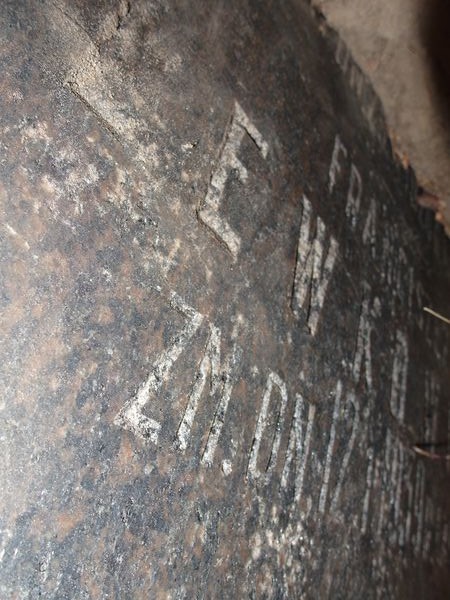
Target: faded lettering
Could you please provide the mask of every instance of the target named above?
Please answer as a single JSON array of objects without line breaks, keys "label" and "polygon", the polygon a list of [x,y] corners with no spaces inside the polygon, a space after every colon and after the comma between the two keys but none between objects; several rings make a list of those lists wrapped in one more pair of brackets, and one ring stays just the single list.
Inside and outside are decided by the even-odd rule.
[{"label": "faded lettering", "polygon": [[393,414],[402,424],[405,417],[405,411],[407,384],[408,364],[408,345],[406,336],[402,332],[397,330],[396,335],[396,344],[393,365],[392,379],[390,401],[392,415]]},{"label": "faded lettering", "polygon": [[368,460],[366,478],[366,489],[363,502],[363,510],[361,526],[361,533],[363,534],[367,533],[370,502],[370,497],[373,485],[374,456],[373,448],[369,448],[367,451],[367,458]]},{"label": "faded lettering", "polygon": [[347,155],[347,150],[341,141],[339,135],[336,135],[335,139],[329,171],[329,193],[331,194],[333,190],[336,183],[336,177],[341,171],[341,165],[339,161],[340,155],[341,153],[345,158]]},{"label": "faded lettering", "polygon": [[340,381],[338,381],[335,393],[335,399],[330,432],[325,462],[324,474],[319,499],[319,512],[324,514],[328,495],[329,480],[331,469],[331,465],[334,449],[336,434],[337,423],[340,410],[340,404],[342,392],[342,385]]},{"label": "faded lettering", "polygon": [[230,400],[234,381],[232,377],[242,356],[242,351],[240,347],[235,346],[226,363],[224,371],[222,375],[223,383],[222,393],[213,418],[213,422],[209,432],[205,448],[202,457],[202,463],[211,466],[213,462],[215,452],[224,424],[225,418]]},{"label": "faded lettering", "polygon": [[283,489],[287,488],[289,474],[291,469],[292,462],[294,462],[295,468],[295,480],[294,501],[297,505],[300,499],[302,491],[304,478],[309,451],[316,408],[314,404],[309,405],[305,432],[303,436],[302,416],[305,411],[304,400],[300,394],[297,393],[294,413],[282,476],[281,485]]},{"label": "faded lettering", "polygon": [[234,169],[238,174],[242,182],[246,182],[248,175],[247,170],[238,157],[238,153],[243,137],[247,133],[255,143],[264,158],[268,155],[268,145],[264,140],[261,134],[251,122],[239,104],[235,102],[234,111],[225,139],[217,165],[212,174],[204,202],[198,211],[198,217],[226,246],[236,261],[240,248],[241,240],[228,223],[219,213],[220,206],[225,187],[230,171]]},{"label": "faded lettering", "polygon": [[332,275],[338,252],[338,243],[331,235],[327,252],[325,249],[325,243],[327,236],[325,225],[319,216],[316,221],[313,217],[311,204],[307,198],[303,196],[303,208],[298,242],[292,301],[292,308],[297,319],[300,315],[300,310],[305,308],[307,325],[311,333],[315,335],[318,325],[320,315],[325,299],[328,286]]},{"label": "faded lettering", "polygon": [[376,257],[376,250],[377,228],[377,212],[375,199],[371,198],[368,212],[363,230],[362,238],[363,242],[366,246],[370,246],[371,255],[373,259]]},{"label": "faded lettering", "polygon": [[282,379],[275,373],[271,372],[268,377],[257,422],[248,465],[248,473],[256,478],[261,475],[257,467],[258,456],[263,434],[267,424],[269,405],[274,385],[277,389],[281,399],[276,426],[276,430],[273,441],[269,461],[265,472],[269,474],[273,469],[275,465],[281,441],[282,429],[281,425],[283,421],[288,399],[288,395],[286,385]]},{"label": "faded lettering", "polygon": [[338,480],[331,503],[331,511],[336,512],[341,494],[343,483],[349,464],[351,455],[354,447],[356,436],[359,429],[360,417],[359,405],[354,395],[355,394],[349,394],[350,403],[353,407],[353,415],[351,431],[350,435],[342,461],[339,471]]},{"label": "faded lettering", "polygon": [[363,302],[359,321],[356,346],[355,354],[353,362],[353,377],[356,384],[360,379],[362,367],[364,363],[365,377],[368,391],[372,390],[373,385],[372,374],[371,336],[372,329],[369,316],[369,302],[366,298]]},{"label": "faded lettering", "polygon": [[362,191],[362,182],[361,175],[356,167],[352,162],[351,166],[349,186],[347,197],[346,209],[345,210],[346,214],[353,229],[356,225],[356,220],[359,213],[361,203]]},{"label": "faded lettering", "polygon": [[156,445],[161,427],[160,423],[142,413],[152,394],[156,393],[167,379],[170,370],[188,342],[194,335],[202,323],[203,316],[185,303],[175,292],[171,294],[171,305],[186,317],[186,324],[174,342],[171,348],[161,354],[155,362],[151,371],[146,380],[139,389],[136,396],[127,401],[115,418],[115,424],[130,430],[141,438],[148,439]]}]

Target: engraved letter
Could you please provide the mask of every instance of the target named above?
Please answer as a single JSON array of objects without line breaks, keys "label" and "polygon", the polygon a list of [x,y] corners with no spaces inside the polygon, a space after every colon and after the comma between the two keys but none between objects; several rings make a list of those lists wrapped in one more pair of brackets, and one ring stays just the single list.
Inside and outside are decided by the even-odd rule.
[{"label": "engraved letter", "polygon": [[405,409],[407,385],[408,361],[408,345],[406,336],[401,332],[397,330],[396,337],[396,349],[393,364],[393,368],[391,390],[390,402],[392,414],[398,419],[400,423],[403,423],[405,415]]},{"label": "engraved letter", "polygon": [[341,167],[339,161],[339,155],[340,151],[346,158],[347,154],[347,151],[345,147],[342,143],[340,139],[339,135],[336,135],[335,140],[329,172],[329,191],[331,195],[336,182],[336,175],[341,172]]},{"label": "engraved letter", "polygon": [[203,204],[198,211],[198,218],[227,246],[235,261],[239,252],[241,242],[239,237],[232,229],[228,223],[219,213],[220,204],[226,183],[231,170],[235,169],[242,182],[246,181],[248,174],[247,170],[237,156],[243,138],[246,132],[254,142],[265,159],[268,152],[268,145],[237,102],[235,102],[234,113],[227,131],[221,153],[219,157],[217,166],[213,172]]},{"label": "engraved letter", "polygon": [[331,235],[328,250],[325,254],[326,229],[322,220],[318,217],[315,224],[312,212],[312,208],[308,199],[304,195],[303,200],[303,209],[298,242],[292,302],[292,308],[297,318],[300,316],[299,312],[308,301],[306,311],[307,325],[313,336],[316,332],[320,315],[337,256],[338,248],[337,242]]},{"label": "engraved letter", "polygon": [[288,399],[286,384],[283,381],[276,373],[271,372],[268,377],[267,382],[257,423],[250,455],[248,466],[248,472],[255,478],[261,475],[257,467],[258,454],[263,434],[267,424],[268,411],[272,390],[274,385],[277,387],[281,397],[281,401],[276,426],[276,432],[273,441],[270,458],[265,472],[269,474],[273,469],[275,465],[281,441],[282,431],[281,427]]},{"label": "engraved letter", "polygon": [[350,220],[350,223],[353,229],[356,224],[356,219],[358,215],[360,208],[362,192],[362,182],[361,175],[356,167],[352,162],[351,169],[349,187],[347,196],[346,215]]},{"label": "engraved letter", "polygon": [[115,418],[115,424],[130,430],[138,436],[157,444],[159,432],[161,427],[160,423],[143,414],[142,410],[148,402],[152,394],[156,393],[167,379],[170,370],[188,342],[195,334],[202,322],[203,316],[185,303],[175,292],[171,294],[171,305],[185,316],[187,320],[185,325],[181,332],[176,338],[171,348],[160,355],[155,362],[151,371],[146,380],[139,389],[136,396],[127,401]]},{"label": "engraved letter", "polygon": [[312,404],[309,405],[306,428],[304,439],[302,433],[303,429],[301,421],[302,415],[305,411],[303,397],[297,393],[294,413],[286,456],[281,482],[281,486],[284,490],[287,486],[291,463],[294,462],[295,468],[295,483],[294,502],[297,503],[300,499],[302,491],[304,478],[311,440],[312,428],[314,421],[316,407]]},{"label": "engraved letter", "polygon": [[201,459],[204,464],[211,465],[213,461],[215,451],[223,426],[234,382],[232,374],[240,360],[242,353],[241,349],[236,346],[226,360],[224,368],[221,368],[220,359],[221,331],[216,327],[210,324],[210,334],[202,361],[182,419],[177,432],[177,438],[180,449],[184,451],[187,447],[199,401],[205,387],[208,375],[210,375],[211,382],[210,389],[210,397],[221,394],[209,433],[204,452]]}]

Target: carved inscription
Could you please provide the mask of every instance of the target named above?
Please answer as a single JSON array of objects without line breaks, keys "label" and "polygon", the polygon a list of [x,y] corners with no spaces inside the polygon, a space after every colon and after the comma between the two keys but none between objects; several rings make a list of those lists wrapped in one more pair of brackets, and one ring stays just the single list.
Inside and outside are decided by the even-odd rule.
[{"label": "carved inscription", "polygon": [[[425,469],[411,458],[394,430],[387,429],[383,446],[376,446],[370,420],[374,415],[378,367],[374,372],[372,339],[381,319],[382,306],[364,273],[361,284],[361,309],[354,321],[353,344],[342,364],[344,372],[330,384],[332,402],[311,400],[276,372],[277,364],[267,368],[263,389],[252,399],[257,409],[251,443],[237,452],[238,442],[232,441],[233,451],[220,461],[224,476],[234,472],[234,457],[243,455],[246,466],[246,485],[254,485],[257,495],[262,487],[278,481],[274,473],[279,462],[282,466],[279,494],[293,488],[294,496],[289,512],[292,517],[297,506],[321,520],[343,521],[346,477],[354,472],[354,454],[363,463],[359,483],[360,511],[352,515],[350,524],[363,534],[372,536],[392,546],[409,544],[417,556],[429,553],[433,542],[428,524],[443,517],[425,491]],[[200,329],[207,329],[207,339],[185,400],[176,431],[171,432],[181,453],[197,452],[200,465],[213,467],[229,409],[244,354],[237,341],[241,318],[227,341],[222,330],[175,294],[171,294],[170,303],[185,319],[183,327],[170,346],[156,359],[146,380],[116,416],[115,423],[154,444],[158,444],[161,424],[144,413],[146,408],[168,382],[177,360]],[[337,195],[339,178],[346,176],[342,208],[351,237],[358,235],[366,256],[381,264],[380,284],[392,286],[394,300],[386,299],[393,315],[399,316],[399,307],[410,314],[414,305],[423,302],[426,292],[416,283],[406,250],[395,247],[396,225],[388,225],[380,231],[378,225],[386,206],[372,198],[364,198],[362,177],[340,137],[336,134],[328,174],[328,193]],[[333,293],[333,276],[338,259],[339,245],[307,197],[303,196],[290,307],[297,321],[303,320],[312,336],[316,335],[328,295]],[[236,262],[242,242],[221,213],[221,202],[230,172],[234,170],[244,183],[249,173],[238,156],[243,137],[249,135],[265,159],[268,153],[268,145],[239,105],[235,102],[234,111],[225,135],[222,149],[198,217],[227,247]],[[409,363],[408,334],[395,328],[393,342],[388,350],[393,369],[386,383],[391,414],[404,426],[407,406]],[[425,406],[430,416],[424,419],[425,442],[437,439],[439,385],[432,373],[425,380]],[[435,325],[420,314],[416,325],[428,341],[433,338]],[[204,446],[198,451],[193,441],[199,434],[199,414],[208,424]],[[328,431],[319,431],[322,410],[327,411],[325,422],[330,422]],[[310,495],[310,489],[319,489],[317,503]],[[307,477],[316,478],[312,486]],[[301,497],[305,488],[309,497]]]},{"label": "carved inscription", "polygon": [[203,321],[203,316],[183,301],[175,292],[171,294],[171,305],[186,317],[186,324],[171,347],[156,360],[151,371],[146,380],[139,389],[135,397],[131,398],[120,411],[115,418],[116,424],[130,430],[138,436],[157,444],[161,427],[160,423],[145,415],[142,411],[149,401],[152,395],[156,394],[166,380],[173,365],[189,341],[194,335]]},{"label": "carved inscription", "polygon": [[[318,326],[320,314],[324,304],[327,291],[337,257],[338,249],[338,243],[333,237],[327,235],[326,227],[320,217],[314,218],[310,201],[304,195],[303,200],[303,208],[298,242],[292,301],[292,308],[297,318],[304,312],[306,316],[306,321],[311,334],[315,335]],[[327,238],[329,238],[328,247],[326,247]]]},{"label": "carved inscription", "polygon": [[282,379],[275,373],[271,372],[268,376],[256,427],[248,465],[248,473],[255,478],[261,475],[257,464],[260,445],[267,426],[268,412],[270,402],[273,388],[276,388],[280,397],[280,405],[276,427],[276,431],[273,440],[269,461],[265,469],[265,473],[269,475],[276,463],[278,452],[280,447],[282,431],[282,425],[288,400],[288,395],[286,385]]},{"label": "carved inscription", "polygon": [[328,496],[328,491],[331,468],[331,463],[333,455],[336,433],[337,422],[339,414],[342,391],[342,383],[338,381],[336,388],[333,414],[325,462],[324,472],[320,494],[319,501],[319,512],[324,514]]},{"label": "carved inscription", "polygon": [[394,357],[390,403],[391,401],[391,410],[394,416],[403,424],[405,416],[405,411],[407,384],[408,362],[408,346],[406,336],[400,331],[396,331],[396,350]]},{"label": "carved inscription", "polygon": [[316,408],[314,404],[309,404],[305,426],[302,422],[303,415],[306,413],[305,401],[301,395],[297,393],[296,398],[294,414],[291,427],[288,447],[282,475],[281,486],[283,489],[287,489],[289,475],[291,468],[293,462],[295,466],[295,477],[294,500],[296,505],[299,501],[301,496],[306,466],[308,460],[310,448]]},{"label": "carved inscription", "polygon": [[[202,459],[202,463],[211,466],[216,448],[223,426],[234,383],[234,374],[243,352],[236,344],[222,367],[220,358],[221,331],[213,324],[209,324],[209,335],[204,354],[201,360],[198,372],[176,435],[179,448],[183,451],[187,448],[199,402],[206,385],[208,374],[211,380],[209,396],[218,398]],[[171,305],[187,318],[185,325],[170,348],[161,354],[154,364],[151,372],[134,397],[128,401],[115,418],[115,424],[130,430],[138,436],[157,445],[161,424],[142,412],[153,394],[154,398],[163,384],[167,381],[173,365],[201,325],[205,317],[197,312],[179,297],[175,292],[171,294]],[[236,327],[232,334],[233,340],[238,332]]]},{"label": "carved inscription", "polygon": [[221,333],[219,329],[212,324],[210,327],[210,333],[205,352],[191,393],[182,419],[177,432],[177,436],[180,449],[184,451],[187,447],[190,434],[192,429],[200,398],[205,386],[208,374],[209,374],[211,379],[210,392],[213,397],[216,394],[221,382],[220,375],[220,353]]},{"label": "carved inscription", "polygon": [[232,229],[227,221],[220,213],[220,206],[226,183],[231,170],[235,170],[243,183],[247,180],[248,172],[246,168],[238,157],[239,149],[245,134],[249,135],[265,159],[268,153],[268,145],[237,102],[235,102],[234,111],[217,164],[212,174],[204,202],[198,211],[198,217],[225,245],[236,261],[241,244],[240,238]]},{"label": "carved inscription", "polygon": [[351,418],[348,411],[344,414],[346,417],[346,421],[351,419],[351,432],[346,445],[341,464],[338,467],[338,479],[331,503],[331,512],[336,513],[337,511],[344,481],[350,462],[355,443],[356,437],[359,430],[360,421],[359,406],[354,394],[350,393],[347,398],[348,404],[352,406],[353,410],[353,418]]},{"label": "carved inscription", "polygon": [[362,303],[361,311],[358,326],[356,346],[352,368],[354,383],[358,384],[364,371],[364,375],[368,391],[373,390],[372,356],[371,339],[373,324],[372,325],[373,318],[380,316],[381,302],[376,296],[371,303],[368,297],[368,291],[366,288],[365,293],[365,297]]}]

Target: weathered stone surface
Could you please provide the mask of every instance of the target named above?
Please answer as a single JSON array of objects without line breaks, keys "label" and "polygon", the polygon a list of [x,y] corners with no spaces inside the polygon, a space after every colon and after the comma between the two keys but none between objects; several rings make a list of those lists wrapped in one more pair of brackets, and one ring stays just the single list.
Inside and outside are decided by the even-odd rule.
[{"label": "weathered stone surface", "polygon": [[4,2],[0,15],[1,49],[0,140],[1,226],[1,511],[1,598],[132,598],[437,597],[448,589],[448,469],[444,461],[419,457],[412,447],[420,442],[438,454],[449,435],[448,379],[449,328],[421,311],[424,304],[445,313],[449,292],[449,241],[433,232],[432,216],[415,205],[415,178],[391,160],[377,101],[342,46],[302,3],[238,2],[74,2],[29,0]]}]

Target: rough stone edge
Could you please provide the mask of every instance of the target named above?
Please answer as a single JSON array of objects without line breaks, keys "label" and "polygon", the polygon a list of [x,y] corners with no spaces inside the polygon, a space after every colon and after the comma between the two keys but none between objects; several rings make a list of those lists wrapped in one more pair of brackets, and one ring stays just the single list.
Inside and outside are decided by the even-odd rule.
[{"label": "rough stone edge", "polygon": [[397,167],[406,172],[410,181],[409,188],[415,191],[416,205],[424,209],[431,210],[434,214],[435,221],[441,225],[445,233],[450,237],[450,221],[447,216],[450,212],[450,208],[444,199],[438,197],[424,189],[419,185],[414,167],[395,138],[389,130],[382,101],[376,92],[369,76],[361,67],[354,57],[348,45],[340,35],[337,29],[330,24],[325,14],[317,4],[315,0],[306,0],[322,34],[332,43],[335,50],[335,57],[339,51],[346,55],[345,59],[349,67],[357,72],[362,83],[361,93],[355,92],[363,103],[368,100],[374,103],[374,109],[376,113],[372,122],[367,118],[362,104],[362,110],[371,131],[381,144],[386,144],[390,150],[393,160]]}]

